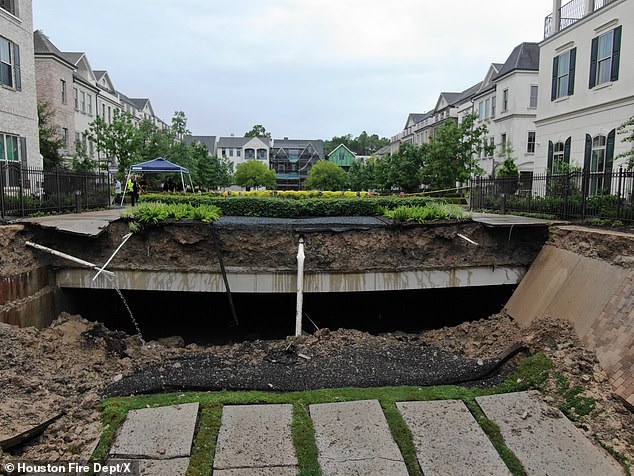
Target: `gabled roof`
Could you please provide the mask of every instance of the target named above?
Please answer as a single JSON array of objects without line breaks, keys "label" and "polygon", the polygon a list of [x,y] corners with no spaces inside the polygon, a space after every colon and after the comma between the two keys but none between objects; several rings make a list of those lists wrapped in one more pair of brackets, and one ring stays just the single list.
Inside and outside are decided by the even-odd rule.
[{"label": "gabled roof", "polygon": [[68,66],[70,68],[75,69],[75,64],[70,61],[50,40],[41,30],[37,30],[33,33],[34,45],[34,50],[35,56],[52,56]]},{"label": "gabled roof", "polygon": [[242,148],[252,137],[219,137],[217,147],[220,148]]},{"label": "gabled roof", "polygon": [[288,148],[295,148],[304,149],[310,145],[311,145],[315,151],[320,157],[324,157],[324,143],[322,139],[313,140],[291,139],[283,138],[285,139],[275,139],[272,147],[277,149]]},{"label": "gabled roof", "polygon": [[422,120],[427,116],[427,113],[410,113],[408,116],[404,129],[406,129],[411,126],[416,124]]},{"label": "gabled roof", "polygon": [[501,67],[495,79],[498,79],[516,70],[533,71],[538,71],[539,67],[539,44],[531,42],[524,42],[514,48],[514,49],[506,61]]},{"label": "gabled roof", "polygon": [[342,143],[338,145],[328,154],[330,156],[336,151],[340,148],[344,148],[345,149],[354,156],[356,157],[357,154],[350,150],[345,144]]},{"label": "gabled roof", "polygon": [[111,93],[115,94],[116,91],[113,83],[107,71],[103,70],[94,70],[93,72],[98,83],[98,87],[107,91]]},{"label": "gabled roof", "polygon": [[85,56],[85,53],[81,52],[63,52],[63,54],[67,59],[70,62],[75,65],[77,65],[81,59]]},{"label": "gabled roof", "polygon": [[143,111],[148,104],[150,99],[146,98],[128,98],[129,102],[135,106],[138,110]]},{"label": "gabled roof", "polygon": [[456,105],[464,103],[466,101],[470,100],[478,91],[481,88],[482,82],[479,82],[467,89],[462,92],[455,102]]}]

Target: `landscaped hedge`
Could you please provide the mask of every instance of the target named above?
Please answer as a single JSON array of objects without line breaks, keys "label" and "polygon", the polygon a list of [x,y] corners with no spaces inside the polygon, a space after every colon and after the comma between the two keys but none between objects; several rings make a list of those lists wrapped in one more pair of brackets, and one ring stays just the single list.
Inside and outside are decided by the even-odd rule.
[{"label": "landscaped hedge", "polygon": [[196,206],[201,205],[214,205],[218,207],[224,216],[250,216],[288,218],[320,216],[371,216],[382,215],[385,209],[390,210],[401,206],[414,207],[420,207],[437,200],[426,197],[377,197],[355,198],[314,198],[303,200],[291,200],[284,198],[248,197],[236,196],[222,197],[205,195],[185,194],[146,194],[141,196],[141,202],[186,203]]}]

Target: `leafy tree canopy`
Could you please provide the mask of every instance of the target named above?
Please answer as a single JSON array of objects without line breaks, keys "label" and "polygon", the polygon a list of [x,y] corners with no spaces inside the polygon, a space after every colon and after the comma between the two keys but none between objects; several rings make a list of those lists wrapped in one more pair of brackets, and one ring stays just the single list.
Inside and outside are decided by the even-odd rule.
[{"label": "leafy tree canopy", "polygon": [[235,180],[237,184],[248,190],[252,188],[265,187],[268,189],[274,189],[276,185],[276,179],[275,172],[269,169],[263,164],[257,160],[252,160],[242,163],[237,166],[235,174]]},{"label": "leafy tree canopy", "polygon": [[376,134],[368,135],[366,131],[363,131],[359,136],[355,138],[350,134],[338,137],[336,136],[330,140],[326,140],[324,144],[325,153],[328,154],[340,144],[343,144],[358,155],[370,155],[391,142],[388,138],[381,138]]},{"label": "leafy tree canopy", "polygon": [[623,142],[629,142],[631,145],[631,149],[627,152],[620,154],[619,157],[624,157],[628,159],[627,166],[628,169],[634,169],[634,115],[631,118],[619,126],[618,131],[619,134],[624,136],[622,139]]},{"label": "leafy tree canopy", "polygon": [[244,136],[245,137],[255,137],[266,138],[271,139],[271,133],[266,131],[265,127],[261,124],[257,124],[253,126],[251,130],[247,131]]},{"label": "leafy tree canopy", "polygon": [[305,184],[307,188],[317,190],[333,190],[331,191],[343,190],[346,186],[347,176],[345,171],[340,167],[332,162],[325,160],[320,160],[311,168],[306,179]]}]

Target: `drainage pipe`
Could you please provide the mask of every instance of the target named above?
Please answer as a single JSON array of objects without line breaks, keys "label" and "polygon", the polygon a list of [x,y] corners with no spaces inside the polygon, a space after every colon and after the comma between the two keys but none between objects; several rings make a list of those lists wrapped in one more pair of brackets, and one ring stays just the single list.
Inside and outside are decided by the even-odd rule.
[{"label": "drainage pipe", "polygon": [[300,336],[302,332],[303,297],[304,266],[305,255],[304,250],[304,239],[300,235],[299,241],[297,259],[298,268],[297,277],[297,296],[296,315],[295,336]]},{"label": "drainage pipe", "polygon": [[65,259],[72,261],[76,263],[93,269],[98,271],[102,270],[101,271],[105,274],[112,276],[116,274],[110,271],[103,270],[95,264],[86,261],[56,250],[28,241],[26,241],[26,245],[34,248]]}]

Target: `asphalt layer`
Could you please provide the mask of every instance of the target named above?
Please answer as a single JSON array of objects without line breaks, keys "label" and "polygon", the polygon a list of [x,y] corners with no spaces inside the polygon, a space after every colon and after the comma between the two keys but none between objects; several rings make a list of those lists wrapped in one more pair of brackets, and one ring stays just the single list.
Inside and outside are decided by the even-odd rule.
[{"label": "asphalt layer", "polygon": [[256,341],[243,344],[236,350],[224,355],[216,353],[204,352],[168,358],[157,364],[151,364],[140,368],[133,374],[122,379],[106,388],[103,396],[115,396],[189,390],[241,390],[296,391],[326,388],[400,386],[421,386],[461,384],[490,386],[502,382],[505,373],[500,364],[506,357],[485,361],[471,359],[431,346],[408,342],[400,342],[396,345],[366,347],[361,349],[357,346],[344,346],[334,349],[310,351],[278,341]]}]

